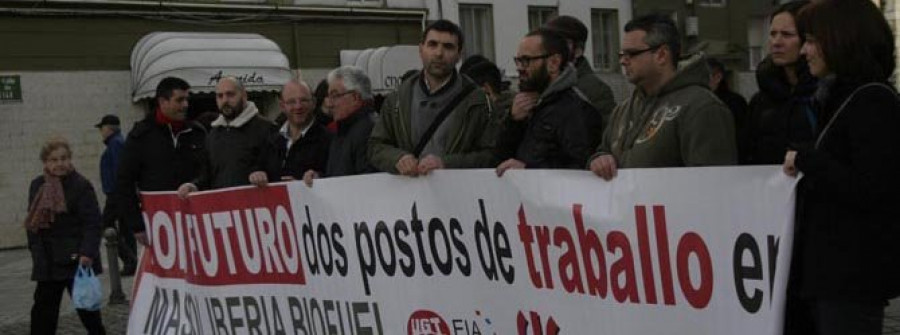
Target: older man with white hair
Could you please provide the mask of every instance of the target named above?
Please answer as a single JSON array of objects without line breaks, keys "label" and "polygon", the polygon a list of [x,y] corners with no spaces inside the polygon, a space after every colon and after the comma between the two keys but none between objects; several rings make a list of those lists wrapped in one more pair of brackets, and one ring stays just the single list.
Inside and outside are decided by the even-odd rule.
[{"label": "older man with white hair", "polygon": [[371,81],[362,69],[352,66],[343,66],[332,71],[327,75],[328,93],[323,106],[328,109],[337,126],[335,135],[330,146],[328,156],[328,162],[324,171],[309,170],[304,176],[304,180],[308,185],[312,186],[312,179],[322,176],[330,177],[352,175],[374,172],[374,168],[370,165],[366,155],[368,139],[374,126]]}]

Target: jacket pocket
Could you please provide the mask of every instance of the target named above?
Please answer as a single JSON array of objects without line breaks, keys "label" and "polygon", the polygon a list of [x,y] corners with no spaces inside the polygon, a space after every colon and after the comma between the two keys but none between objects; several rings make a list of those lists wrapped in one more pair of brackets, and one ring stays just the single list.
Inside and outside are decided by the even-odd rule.
[{"label": "jacket pocket", "polygon": [[52,259],[53,264],[60,265],[67,265],[75,263],[78,261],[80,239],[65,238],[67,239],[61,239],[56,241],[50,246]]}]

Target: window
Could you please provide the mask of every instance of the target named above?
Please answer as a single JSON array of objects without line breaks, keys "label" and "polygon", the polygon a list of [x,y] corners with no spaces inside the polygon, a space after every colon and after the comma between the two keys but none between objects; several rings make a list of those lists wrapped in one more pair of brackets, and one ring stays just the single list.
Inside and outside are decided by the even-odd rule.
[{"label": "window", "polygon": [[592,10],[591,23],[591,33],[593,48],[593,63],[596,68],[602,71],[608,71],[613,72],[618,70],[619,31],[618,16],[617,10],[599,9]]},{"label": "window", "polygon": [[753,17],[748,20],[748,52],[749,70],[755,70],[757,65],[762,61],[766,54],[767,35],[767,28],[769,25],[766,17]]},{"label": "window", "polygon": [[488,5],[459,4],[460,17],[459,22],[463,33],[466,39],[464,44],[463,57],[480,54],[494,62],[494,52],[492,6]]},{"label": "window", "polygon": [[726,5],[726,0],[697,0],[698,4],[702,6],[713,7],[725,7]]},{"label": "window", "polygon": [[558,16],[558,8],[554,7],[543,7],[529,6],[528,9],[529,31],[533,31],[541,27],[545,23],[551,19]]}]

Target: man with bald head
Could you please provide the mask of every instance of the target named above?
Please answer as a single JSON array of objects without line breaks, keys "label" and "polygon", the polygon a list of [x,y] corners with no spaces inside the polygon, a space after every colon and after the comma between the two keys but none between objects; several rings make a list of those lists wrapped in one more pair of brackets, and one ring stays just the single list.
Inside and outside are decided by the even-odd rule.
[{"label": "man with bald head", "polygon": [[324,126],[317,122],[314,112],[316,101],[308,84],[302,81],[294,79],[283,86],[280,98],[280,107],[286,119],[279,131],[269,136],[263,151],[259,165],[261,169],[250,174],[249,179],[250,183],[259,186],[265,186],[268,182],[272,182],[302,179],[304,173],[309,170],[324,171],[328,157],[329,147],[332,136]]},{"label": "man with bald head", "polygon": [[260,156],[269,136],[276,131],[274,124],[262,117],[255,104],[247,99],[247,93],[241,82],[233,77],[225,77],[220,80],[216,87],[216,101],[220,115],[211,125],[211,129],[207,137],[208,159],[207,167],[196,181],[181,185],[178,191],[181,196],[185,196],[190,192],[200,189],[216,189],[249,184],[249,175],[255,171],[259,171]]}]

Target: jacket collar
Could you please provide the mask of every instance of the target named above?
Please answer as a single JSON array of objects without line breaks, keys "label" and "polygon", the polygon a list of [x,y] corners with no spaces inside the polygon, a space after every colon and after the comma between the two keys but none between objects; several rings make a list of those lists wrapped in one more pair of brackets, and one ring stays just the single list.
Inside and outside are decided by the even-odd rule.
[{"label": "jacket collar", "polygon": [[450,78],[443,83],[438,90],[433,93],[432,94],[424,74],[424,69],[420,72],[418,81],[421,89],[428,96],[434,96],[443,94],[447,91],[451,89],[454,85],[459,76],[457,71],[455,68],[452,72]]},{"label": "jacket collar", "polygon": [[255,103],[251,101],[247,101],[244,110],[236,117],[230,121],[226,120],[224,116],[220,115],[216,120],[211,123],[211,127],[230,127],[239,128],[241,127],[252,119],[259,113]]},{"label": "jacket collar", "polygon": [[103,142],[104,144],[108,145],[111,140],[118,137],[122,137],[121,132],[120,130],[117,130],[109,136],[104,139]]},{"label": "jacket collar", "polygon": [[361,119],[365,117],[369,117],[370,113],[372,112],[372,108],[367,105],[365,105],[359,109],[346,118],[337,122],[337,132],[341,134],[346,133],[350,129],[352,125],[356,123]]},{"label": "jacket collar", "polygon": [[786,100],[794,96],[810,96],[816,91],[818,80],[809,73],[808,65],[802,56],[795,65],[795,72],[799,81],[793,88],[789,82],[785,74],[784,67],[774,64],[770,55],[758,65],[756,72],[756,79],[761,92],[776,100]]},{"label": "jacket collar", "polygon": [[577,83],[577,70],[574,66],[568,65],[563,71],[555,81],[554,81],[541,93],[540,98],[537,104],[540,105],[545,100],[576,85]]}]

